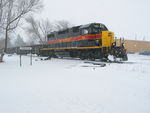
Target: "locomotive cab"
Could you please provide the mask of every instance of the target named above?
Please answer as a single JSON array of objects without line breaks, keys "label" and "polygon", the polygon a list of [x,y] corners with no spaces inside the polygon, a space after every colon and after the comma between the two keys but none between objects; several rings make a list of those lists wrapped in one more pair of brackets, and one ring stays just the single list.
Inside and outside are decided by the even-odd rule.
[{"label": "locomotive cab", "polygon": [[108,31],[107,27],[105,25],[97,23],[95,23],[91,24],[85,25],[80,28],[81,30],[81,35],[91,35],[96,37],[94,37],[96,44],[97,44],[103,48],[103,47],[110,48],[112,44],[113,43],[115,42],[114,37],[114,33],[110,31]]},{"label": "locomotive cab", "polygon": [[[98,46],[104,47],[108,47],[108,43],[109,43],[109,46],[111,45],[110,42],[109,42],[107,42],[111,40],[108,38],[112,37],[110,38],[113,39],[111,38],[115,35],[107,37],[107,34],[110,33],[105,25],[98,23],[91,23],[93,24],[88,24],[80,27],[80,34],[83,35],[87,35],[94,36],[94,40],[93,40],[89,38],[89,41],[92,41],[90,40],[94,41],[95,39],[95,44]],[[112,32],[111,32],[112,34],[114,33]]]}]

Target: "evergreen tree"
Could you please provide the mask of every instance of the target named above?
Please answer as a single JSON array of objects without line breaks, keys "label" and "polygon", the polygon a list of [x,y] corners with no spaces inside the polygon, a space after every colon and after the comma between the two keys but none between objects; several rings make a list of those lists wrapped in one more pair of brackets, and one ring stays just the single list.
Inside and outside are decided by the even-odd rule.
[{"label": "evergreen tree", "polygon": [[26,44],[21,36],[18,34],[18,35],[14,43],[14,44],[16,47],[25,46]]}]

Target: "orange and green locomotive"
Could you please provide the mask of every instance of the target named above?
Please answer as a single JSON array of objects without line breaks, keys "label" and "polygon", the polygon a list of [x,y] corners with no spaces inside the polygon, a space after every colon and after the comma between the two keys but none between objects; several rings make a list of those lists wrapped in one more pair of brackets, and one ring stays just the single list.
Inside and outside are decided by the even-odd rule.
[{"label": "orange and green locomotive", "polygon": [[110,31],[109,32],[107,28],[104,24],[98,23],[92,23],[90,24],[77,26],[63,30],[57,31],[55,31],[47,35],[47,44],[40,48],[40,53],[38,54],[51,57],[73,57],[83,59],[81,60],[88,59],[92,60],[99,59],[107,60],[109,55],[113,55],[115,59],[116,58],[120,58],[124,60],[127,60],[127,56],[126,51],[123,45],[123,43],[118,46],[117,47],[116,42],[114,37],[114,33]]}]

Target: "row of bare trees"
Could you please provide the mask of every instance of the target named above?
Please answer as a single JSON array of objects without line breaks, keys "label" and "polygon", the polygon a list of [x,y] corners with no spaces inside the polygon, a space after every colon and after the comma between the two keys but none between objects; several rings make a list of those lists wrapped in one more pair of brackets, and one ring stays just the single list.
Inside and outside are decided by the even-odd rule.
[{"label": "row of bare trees", "polygon": [[[25,32],[29,38],[29,42],[28,44],[24,42],[22,37],[21,34],[17,33],[16,39],[14,42],[13,46],[29,45],[35,43],[45,44],[47,40],[47,34],[51,32],[60,30],[65,29],[72,26],[72,25],[70,22],[63,20],[52,23],[47,19],[36,19],[33,17],[33,13],[34,13],[42,9],[43,8],[42,1],[43,0],[0,0],[0,39],[1,46],[0,48],[5,47],[4,51],[5,51],[6,53],[8,45],[10,48],[10,41],[12,40],[9,38],[14,36],[11,34],[15,33],[16,28],[23,26],[23,30],[24,28]],[[27,27],[24,27],[24,25],[19,23],[22,20],[27,23]],[[1,39],[1,36],[2,37],[4,38]],[[31,15],[32,14],[32,17]]]},{"label": "row of bare trees", "polygon": [[72,26],[73,25],[69,22],[65,20],[58,21],[54,23],[52,23],[47,19],[36,20],[33,16],[29,16],[31,17],[26,18],[26,22],[28,23],[28,27],[25,28],[26,31],[30,38],[30,40],[33,40],[41,44],[45,44],[47,40],[47,34],[53,32],[53,31],[57,31],[61,30],[66,29]]},{"label": "row of bare trees", "polygon": [[5,51],[4,49],[5,53],[7,49],[8,37],[9,33],[16,29],[18,26],[20,21],[24,18],[29,14],[33,12],[35,12],[43,7],[42,6],[41,0],[0,0],[0,33],[4,35],[5,39]]}]

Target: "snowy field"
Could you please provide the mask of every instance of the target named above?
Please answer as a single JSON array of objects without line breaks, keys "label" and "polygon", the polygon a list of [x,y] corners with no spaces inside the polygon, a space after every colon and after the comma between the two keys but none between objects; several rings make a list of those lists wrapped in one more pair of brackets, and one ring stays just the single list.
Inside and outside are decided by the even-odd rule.
[{"label": "snowy field", "polygon": [[78,60],[64,59],[53,59],[45,61],[41,61],[36,57],[33,58],[33,64],[34,65],[30,66],[30,60],[29,56],[22,56],[22,67],[19,66],[19,56],[15,55],[11,56],[5,55],[4,58],[4,62],[0,64],[0,113],[150,113],[150,56],[142,56],[134,54],[129,56],[129,61],[122,64],[112,63],[106,63],[106,67],[100,67],[96,65],[85,63],[85,61]]}]

